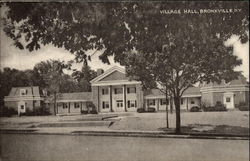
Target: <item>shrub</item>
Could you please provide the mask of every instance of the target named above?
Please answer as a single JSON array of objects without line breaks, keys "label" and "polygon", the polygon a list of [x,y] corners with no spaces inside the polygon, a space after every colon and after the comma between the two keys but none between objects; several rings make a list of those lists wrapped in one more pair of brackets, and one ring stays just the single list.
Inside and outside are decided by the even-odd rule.
[{"label": "shrub", "polygon": [[98,114],[97,110],[95,108],[91,110],[90,113],[93,114]]},{"label": "shrub", "polygon": [[227,111],[226,106],[225,108],[225,104],[224,106],[219,100],[218,103],[217,101],[215,106],[207,106],[203,104],[202,109],[202,110],[206,112],[219,111]]},{"label": "shrub", "polygon": [[227,111],[226,106],[225,108],[225,104],[224,106],[220,101],[217,101],[215,107],[215,111]]},{"label": "shrub", "polygon": [[88,110],[82,110],[81,113],[84,114],[88,114]]},{"label": "shrub", "polygon": [[45,107],[34,107],[33,111],[32,109],[31,111],[28,107],[25,112],[26,113],[21,113],[21,115],[30,116],[43,116],[50,115],[49,109]]},{"label": "shrub", "polygon": [[88,102],[87,105],[87,109],[89,110],[83,110],[82,113],[85,114],[89,114],[87,113],[94,114],[98,114],[98,112],[95,106],[92,102]]},{"label": "shrub", "polygon": [[240,102],[237,106],[237,108],[241,111],[249,111],[249,104],[248,104],[245,102]]},{"label": "shrub", "polygon": [[191,106],[190,112],[200,112],[201,111],[199,107],[197,106],[193,106],[192,108]]},{"label": "shrub", "polygon": [[149,107],[147,110],[147,112],[155,112],[155,108]]},{"label": "shrub", "polygon": [[215,107],[213,106],[208,106],[206,107],[205,108],[204,106],[203,111],[207,112],[211,111],[215,111]]},{"label": "shrub", "polygon": [[151,112],[155,112],[155,108],[151,107],[146,108],[148,109],[140,108],[138,108],[137,111],[139,113]]},{"label": "shrub", "polygon": [[10,108],[3,106],[0,108],[0,117],[9,117],[15,115],[17,115],[17,111],[13,108]]},{"label": "shrub", "polygon": [[145,110],[144,108],[138,108],[137,111],[138,113],[142,113],[146,111]]}]

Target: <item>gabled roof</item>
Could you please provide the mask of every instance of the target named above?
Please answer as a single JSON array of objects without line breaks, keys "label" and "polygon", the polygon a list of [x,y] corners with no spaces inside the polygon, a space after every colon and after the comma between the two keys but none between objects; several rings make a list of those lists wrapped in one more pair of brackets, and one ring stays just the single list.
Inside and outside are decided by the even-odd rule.
[{"label": "gabled roof", "polygon": [[32,86],[28,87],[12,87],[12,88],[8,96],[9,97],[19,97],[20,95],[20,91],[21,89],[25,89],[26,91],[26,95],[29,96],[40,96],[39,87],[37,86]]},{"label": "gabled roof", "polygon": [[117,71],[125,75],[125,69],[117,66],[114,66],[112,67],[107,70],[102,74],[98,76],[89,82],[94,83],[95,83],[100,81],[109,75]]},{"label": "gabled roof", "polygon": [[91,101],[92,99],[92,92],[76,92],[72,93],[61,93],[57,101],[58,102],[76,102],[83,101],[81,102]]},{"label": "gabled roof", "polygon": [[[151,90],[146,90],[144,93],[145,97],[148,98],[165,98],[165,94],[163,93],[158,89],[149,89]],[[200,88],[198,87],[191,87],[186,90],[184,92],[182,97],[200,97],[201,95]]]},{"label": "gabled roof", "polygon": [[198,87],[191,87],[187,89],[186,89],[183,94],[183,97],[190,95],[201,95],[200,88]]},{"label": "gabled roof", "polygon": [[213,82],[207,83],[205,82],[200,84],[200,87],[209,87],[226,86],[241,85],[249,85],[249,83],[248,83],[246,78],[242,75],[238,75],[240,76],[238,78],[233,80],[229,82],[225,82],[225,80],[222,80],[221,83]]}]

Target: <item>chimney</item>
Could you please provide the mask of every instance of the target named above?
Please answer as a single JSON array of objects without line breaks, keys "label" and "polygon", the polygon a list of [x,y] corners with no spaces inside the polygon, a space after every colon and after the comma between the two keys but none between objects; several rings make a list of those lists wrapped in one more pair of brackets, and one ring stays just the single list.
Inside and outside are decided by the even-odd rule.
[{"label": "chimney", "polygon": [[97,76],[98,76],[104,73],[104,70],[102,69],[97,69]]}]

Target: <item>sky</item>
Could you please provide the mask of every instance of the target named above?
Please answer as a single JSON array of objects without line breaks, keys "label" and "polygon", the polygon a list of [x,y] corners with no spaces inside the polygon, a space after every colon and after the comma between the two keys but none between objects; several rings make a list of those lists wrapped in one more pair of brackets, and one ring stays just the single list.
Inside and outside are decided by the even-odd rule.
[{"label": "sky", "polygon": [[[1,48],[0,49],[0,68],[2,69],[6,67],[15,68],[20,70],[33,69],[34,65],[42,61],[44,61],[52,59],[59,60],[63,60],[66,62],[74,59],[75,58],[73,54],[63,48],[59,48],[55,47],[51,44],[51,45],[42,46],[41,49],[34,51],[30,52],[27,49],[21,50],[17,48],[13,45],[13,41],[8,37],[5,34],[1,29],[0,33],[1,39],[0,43]],[[88,61],[90,67],[95,70],[101,68],[105,70],[115,65],[120,66],[120,64],[114,62],[113,57],[109,57],[110,63],[110,65],[102,63],[102,61],[98,58],[102,51],[98,51],[93,55],[92,59],[89,63]],[[74,63],[72,69],[76,69],[80,70],[82,66],[82,63]],[[89,51],[89,53],[94,53],[94,51]],[[69,70],[67,74],[71,73]]]}]

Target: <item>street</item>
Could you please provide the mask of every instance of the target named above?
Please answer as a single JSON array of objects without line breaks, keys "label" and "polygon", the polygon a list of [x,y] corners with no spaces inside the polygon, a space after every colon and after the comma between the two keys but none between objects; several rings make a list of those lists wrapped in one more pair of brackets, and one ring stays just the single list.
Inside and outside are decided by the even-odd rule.
[{"label": "street", "polygon": [[31,161],[50,161],[48,160],[57,161],[74,161],[78,160],[85,161],[169,161],[244,161],[249,161],[249,140],[236,140],[194,139],[155,138],[125,137],[97,136],[65,135],[55,135],[11,134],[1,134],[1,160],[4,161],[8,160]]}]

